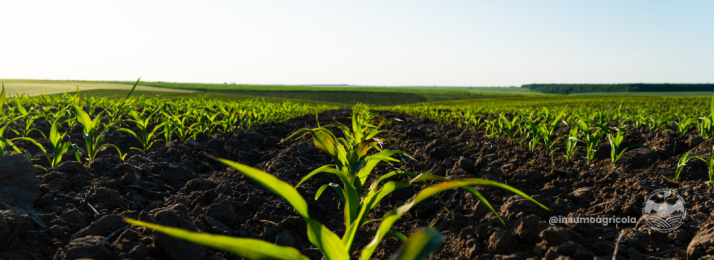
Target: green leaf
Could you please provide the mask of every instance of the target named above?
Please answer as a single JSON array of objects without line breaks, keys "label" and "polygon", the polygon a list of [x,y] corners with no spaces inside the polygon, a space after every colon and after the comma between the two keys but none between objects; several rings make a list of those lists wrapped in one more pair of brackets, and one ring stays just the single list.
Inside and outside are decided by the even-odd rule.
[{"label": "green leaf", "polygon": [[636,147],[640,147],[645,148],[649,150],[653,153],[658,157],[660,156],[651,148],[647,146],[643,145],[636,144],[638,145],[631,145],[623,149],[617,156],[618,160],[628,149]]},{"label": "green leaf", "polygon": [[309,258],[301,254],[296,248],[280,246],[264,241],[255,239],[231,237],[227,236],[204,233],[193,232],[178,228],[162,226],[132,219],[124,219],[125,222],[134,225],[148,228],[167,235],[176,238],[191,242],[196,244],[230,252],[244,258],[261,260],[276,259],[285,259],[308,260]]},{"label": "green leaf", "polygon": [[51,167],[55,167],[59,165],[63,156],[68,150],[71,146],[71,144],[67,142],[65,142],[59,147],[55,151]]},{"label": "green leaf", "polygon": [[330,184],[325,184],[321,186],[317,191],[315,196],[315,200],[318,200],[321,195],[324,191],[329,185]]},{"label": "green leaf", "polygon": [[211,158],[239,171],[262,185],[267,189],[285,199],[289,204],[293,206],[298,213],[305,219],[309,219],[307,204],[297,190],[287,183],[279,179],[274,176],[249,166],[228,160],[207,155]]},{"label": "green leaf", "polygon": [[[281,141],[281,143],[294,138],[294,140],[296,140],[309,133],[310,129],[308,128],[303,128],[298,130],[286,138]],[[296,136],[300,134],[302,133],[302,135],[295,137]]]},{"label": "green leaf", "polygon": [[415,177],[418,175],[412,172],[400,171],[393,171],[379,177],[376,181],[372,183],[372,184],[366,192],[371,192],[375,190],[378,184],[384,180],[397,175],[406,175],[410,177]]},{"label": "green leaf", "polygon": [[43,146],[33,139],[25,137],[19,137],[11,139],[11,141],[20,140],[28,141],[36,146],[47,156],[47,152],[45,148]]},{"label": "green leaf", "polygon": [[136,138],[139,139],[138,135],[133,131],[129,129],[125,128],[118,128],[120,129],[116,129],[115,131],[120,132],[124,132],[128,133],[132,135]]},{"label": "green leaf", "polygon": [[326,258],[330,260],[350,260],[347,250],[337,235],[335,234],[318,222],[312,219],[306,218],[306,222],[308,222],[308,237],[311,242],[316,245]]},{"label": "green leaf", "polygon": [[[2,146],[0,146],[3,149],[0,152],[4,152],[5,146],[5,145],[9,145],[15,152],[20,153],[21,153],[21,150],[17,147],[9,140],[3,137],[0,137],[0,141],[2,144]],[[5,154],[0,154],[0,155],[4,155]]]},{"label": "green leaf", "polygon": [[412,202],[406,204],[387,214],[387,215],[394,214],[402,214],[408,211],[410,208],[424,200],[442,191],[450,190],[451,189],[466,186],[489,186],[504,189],[527,199],[535,203],[545,209],[550,210],[546,207],[532,198],[519,190],[499,182],[475,178],[468,178],[470,179],[465,179],[454,181],[445,182],[428,187],[420,191]]},{"label": "green leaf", "polygon": [[309,131],[312,133],[313,140],[315,147],[326,152],[331,155],[334,159],[338,159],[338,152],[336,148],[336,138],[327,129],[321,128],[323,129],[314,129]]},{"label": "green leaf", "polygon": [[79,106],[75,105],[73,105],[77,113],[77,121],[84,126],[84,134],[89,134],[95,131],[95,126],[93,122],[87,113],[82,110]]},{"label": "green leaf", "polygon": [[53,122],[50,132],[50,141],[53,146],[57,146],[60,135],[58,131],[56,122],[57,121]]},{"label": "green leaf", "polygon": [[76,144],[72,144],[72,146],[71,146],[73,149],[74,154],[77,161],[77,162],[82,163],[82,161],[80,157],[79,150],[78,146]]},{"label": "green leaf", "polygon": [[328,186],[330,186],[335,191],[342,202],[346,202],[345,196],[343,191],[341,187],[338,184],[334,183],[329,183]]},{"label": "green leaf", "polygon": [[344,174],[340,171],[335,169],[335,165],[333,164],[329,164],[320,167],[313,171],[309,173],[304,177],[301,180],[295,187],[296,188],[313,176],[318,173],[322,173],[322,172],[335,174],[339,176]]},{"label": "green leaf", "polygon": [[408,237],[401,233],[393,230],[391,230],[387,232],[387,234],[392,236],[398,239],[403,242],[407,242],[408,241]]},{"label": "green leaf", "polygon": [[429,228],[418,232],[409,238],[409,240],[405,243],[400,251],[391,258],[394,260],[423,260],[428,258],[432,254],[438,250],[445,237],[445,236],[441,234],[434,228]]},{"label": "green leaf", "polygon": [[401,182],[397,182],[391,181],[386,183],[383,187],[375,192],[371,193],[364,198],[361,206],[359,210],[359,213],[355,219],[353,219],[353,223],[348,227],[343,238],[343,242],[347,247],[353,243],[359,229],[363,225],[365,220],[370,212],[380,204],[381,200],[395,190],[401,188],[409,186],[409,183]]},{"label": "green leaf", "polygon": [[491,210],[497,217],[502,223],[506,228],[507,226],[505,222],[496,211],[484,196],[479,192],[471,187],[468,186],[462,187],[467,190],[473,194]]},{"label": "green leaf", "polygon": [[112,144],[104,144],[100,146],[94,151],[100,151],[104,148],[107,147],[111,147],[115,148],[115,149],[120,157],[122,157],[122,154],[120,150],[116,145]]},{"label": "green leaf", "polygon": [[391,228],[392,226],[403,214],[396,214],[383,218],[383,219],[379,227],[375,236],[369,244],[364,247],[360,255],[360,260],[367,260],[371,259],[372,255],[376,248]]},{"label": "green leaf", "polygon": [[46,173],[47,171],[48,170],[44,167],[40,165],[35,165],[33,166],[39,169],[44,170]]}]

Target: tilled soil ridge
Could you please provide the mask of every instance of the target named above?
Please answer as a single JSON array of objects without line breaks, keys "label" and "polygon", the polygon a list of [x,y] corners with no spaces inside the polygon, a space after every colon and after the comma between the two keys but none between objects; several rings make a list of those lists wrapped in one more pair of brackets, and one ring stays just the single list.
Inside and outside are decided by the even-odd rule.
[{"label": "tilled soil ridge", "polygon": [[[380,175],[395,170],[429,173],[456,178],[483,178],[506,183],[528,194],[551,209],[547,211],[509,192],[493,188],[477,187],[504,219],[506,226],[476,197],[462,189],[440,193],[453,218],[443,208],[435,197],[418,204],[392,227],[407,236],[422,228],[433,226],[448,237],[434,259],[483,259],[572,258],[579,259],[612,258],[618,234],[625,229],[616,257],[623,259],[696,258],[714,254],[711,250],[714,227],[712,197],[703,183],[707,173],[704,163],[691,162],[684,172],[680,183],[667,182],[661,175],[672,178],[680,155],[691,149],[699,156],[711,151],[712,141],[630,127],[624,139],[630,144],[646,144],[658,151],[659,157],[640,150],[627,151],[620,165],[623,173],[612,172],[607,142],[603,144],[593,166],[588,166],[580,159],[565,164],[561,151],[546,157],[540,149],[533,152],[503,140],[492,140],[472,131],[396,113],[382,113],[386,118],[400,118],[404,122],[395,122],[387,128],[405,135],[392,137],[403,140],[389,145],[413,155],[417,160],[376,167],[374,173]],[[135,155],[123,162],[115,155],[106,152],[87,169],[75,162],[67,162],[47,173],[38,173],[41,181],[40,195],[33,212],[21,215],[0,207],[1,227],[23,227],[0,254],[0,259],[240,259],[233,255],[177,240],[143,228],[131,227],[121,220],[126,217],[196,231],[260,239],[296,248],[312,259],[321,259],[320,252],[307,241],[305,223],[286,202],[243,175],[205,156],[209,154],[249,165],[270,173],[293,185],[312,170],[332,162],[327,154],[315,148],[308,136],[296,141],[279,142],[299,128],[317,126],[313,114],[273,124],[267,123],[245,132],[221,134],[213,138],[203,135],[187,143],[172,142],[170,147],[158,146],[145,155]],[[688,214],[680,229],[670,233],[658,233],[641,220],[646,195],[660,187],[674,188],[685,198]],[[337,234],[344,233],[342,209],[336,194],[328,189],[317,202],[313,199],[318,188],[329,182],[340,183],[336,176],[319,174],[297,188],[308,202],[310,215]],[[552,216],[613,216],[638,218],[637,224],[548,224]],[[373,220],[409,201],[425,185],[414,185],[394,192],[368,217]],[[320,124],[324,126],[335,121],[349,124],[350,110],[320,112]],[[388,236],[376,250],[375,259],[388,259],[402,243]],[[122,149],[129,147],[119,136],[112,137]],[[370,223],[363,232],[376,229],[377,223]]]}]

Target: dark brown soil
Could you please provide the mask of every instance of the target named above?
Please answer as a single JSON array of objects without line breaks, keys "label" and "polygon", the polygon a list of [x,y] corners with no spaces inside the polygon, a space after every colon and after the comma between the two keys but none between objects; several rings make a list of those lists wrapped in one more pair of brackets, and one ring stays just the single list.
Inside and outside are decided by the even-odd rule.
[{"label": "dark brown soil", "polygon": [[[460,189],[441,193],[452,219],[435,197],[421,203],[402,218],[393,228],[407,236],[422,228],[433,226],[448,237],[434,259],[513,259],[570,257],[576,259],[612,258],[618,233],[627,230],[619,245],[618,259],[687,258],[687,246],[692,242],[691,259],[714,253],[707,248],[707,239],[714,235],[714,202],[703,181],[708,180],[705,164],[691,161],[677,184],[669,182],[660,176],[673,177],[679,156],[693,148],[693,156],[709,153],[714,141],[670,133],[655,133],[631,127],[625,136],[627,144],[645,144],[656,149],[660,157],[639,149],[627,152],[619,164],[623,173],[613,173],[609,157],[609,147],[605,141],[592,167],[579,159],[567,164],[562,158],[563,150],[546,157],[541,149],[533,152],[503,140],[492,140],[474,132],[424,119],[392,113],[384,113],[387,118],[401,118],[405,122],[396,122],[388,128],[405,135],[397,137],[405,142],[391,144],[396,148],[412,154],[418,161],[377,166],[375,173],[379,175],[396,169],[461,178],[483,178],[500,181],[517,188],[551,208],[550,212],[503,190],[481,187],[477,188],[492,204],[507,223],[507,228],[478,199]],[[42,183],[33,213],[9,216],[7,211],[1,211],[2,219],[14,221],[0,225],[22,225],[22,229],[0,254],[0,259],[239,259],[233,255],[184,242],[141,228],[130,227],[121,220],[126,217],[198,231],[261,239],[297,248],[312,259],[321,259],[321,254],[307,240],[305,223],[287,203],[241,174],[206,157],[204,153],[254,166],[294,185],[307,173],[331,161],[330,157],[315,148],[310,138],[278,143],[300,127],[316,127],[314,116],[305,116],[274,124],[267,123],[246,132],[211,137],[199,135],[198,140],[185,143],[173,142],[169,148],[160,143],[146,155],[132,154],[123,163],[112,151],[106,151],[86,169],[76,162],[67,162],[48,173],[38,173]],[[636,224],[559,224],[552,226],[546,221],[553,216],[629,216],[640,219],[646,196],[659,187],[674,188],[685,198],[688,214],[683,225],[676,231],[668,234],[652,231],[642,220]],[[298,188],[308,202],[311,216],[339,235],[345,231],[338,197],[328,189],[318,201],[313,200],[317,187],[330,182],[340,183],[338,178],[321,173]],[[425,185],[417,185],[395,191],[369,217],[377,218],[408,201]],[[375,253],[375,259],[388,259],[402,243],[388,236]],[[322,126],[337,120],[347,124],[348,110],[321,112],[320,118]],[[109,139],[123,149],[139,145],[131,137],[118,133]],[[369,224],[365,231],[376,229],[377,224]]]}]

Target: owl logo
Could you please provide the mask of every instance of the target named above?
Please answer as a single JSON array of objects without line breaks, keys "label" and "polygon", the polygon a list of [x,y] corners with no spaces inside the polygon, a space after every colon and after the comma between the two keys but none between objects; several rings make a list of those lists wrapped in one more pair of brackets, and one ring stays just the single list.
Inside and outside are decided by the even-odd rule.
[{"label": "owl logo", "polygon": [[668,189],[659,189],[648,195],[646,200],[645,207],[643,211],[643,216],[647,221],[648,226],[654,230],[664,233],[667,233],[677,229],[683,222],[686,216],[686,212],[684,199],[675,191]]}]

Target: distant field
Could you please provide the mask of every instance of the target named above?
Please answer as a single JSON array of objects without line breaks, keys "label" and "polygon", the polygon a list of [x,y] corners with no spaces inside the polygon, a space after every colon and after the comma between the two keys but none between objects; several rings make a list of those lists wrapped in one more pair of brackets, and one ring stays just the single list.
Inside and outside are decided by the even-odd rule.
[{"label": "distant field", "polygon": [[[194,90],[199,91],[229,93],[251,96],[265,97],[337,103],[349,105],[360,103],[365,103],[383,106],[416,103],[456,100],[522,96],[543,96],[544,94],[526,92],[518,88],[478,87],[357,87],[324,87],[302,86],[260,85],[233,85],[211,84],[166,83],[152,82],[146,82],[141,85],[173,89]],[[502,89],[508,91],[496,91]]]},{"label": "distant field", "polygon": [[[211,92],[199,91],[188,92],[180,91],[153,91],[137,90],[132,93],[132,96],[138,97],[139,96],[144,96],[148,98],[158,96],[161,98],[174,100],[184,98],[186,99],[193,98],[203,97],[207,99],[214,99],[236,101],[251,99],[257,99],[264,100],[268,102],[282,102],[288,99],[284,98],[264,97],[243,95],[232,93]],[[122,97],[126,95],[127,90],[111,89],[96,89],[94,90],[82,91],[82,93],[88,96],[101,97]],[[330,102],[320,102],[320,104],[329,105],[336,105],[342,107],[349,107],[352,105]],[[313,103],[316,101],[308,100],[289,99],[292,101],[299,103]]]},{"label": "distant field", "polygon": [[[407,104],[407,106],[434,106],[467,107],[471,106],[482,107],[492,107],[496,108],[505,107],[517,108],[534,107],[550,107],[567,106],[576,107],[591,106],[602,103],[615,104],[621,103],[626,104],[630,102],[639,102],[651,100],[652,102],[661,101],[663,97],[670,97],[685,100],[693,104],[703,102],[707,102],[712,99],[706,95],[690,96],[644,96],[610,95],[546,95],[548,96],[530,97],[506,97],[490,99],[456,100]],[[378,109],[389,109],[386,106]]]},{"label": "distant field", "polygon": [[[325,92],[384,92],[407,93],[432,94],[453,94],[464,93],[472,91],[481,92],[485,90],[489,92],[517,92],[526,92],[513,90],[495,91],[501,88],[491,87],[474,87],[471,89],[460,87],[405,87],[355,87],[351,86],[343,87],[327,87],[305,86],[271,85],[237,85],[215,84],[185,83],[146,82],[140,83],[145,86],[162,87],[176,89],[205,90],[224,91],[300,91]],[[117,82],[115,83],[133,84],[133,82]],[[531,93],[534,95],[544,95],[539,93]]]},{"label": "distant field", "polygon": [[[103,89],[112,89],[121,90],[125,93],[132,87],[126,84],[89,81],[71,81],[49,80],[28,80],[6,79],[2,79],[7,95],[24,94],[34,96],[44,94],[53,94],[64,93],[65,91],[72,92],[76,92],[78,86],[81,91]],[[137,86],[137,90],[146,91],[190,93],[195,91],[188,90],[159,88],[141,85]]]},{"label": "distant field", "polygon": [[[467,93],[455,95],[441,94],[422,95],[409,93],[373,92],[339,92],[335,91],[331,92],[297,91],[253,91],[235,92],[205,91],[183,92],[152,91],[136,90],[133,95],[136,96],[144,95],[148,97],[157,95],[163,98],[172,99],[189,98],[196,97],[200,95],[210,99],[233,100],[240,100],[260,98],[269,101],[275,101],[277,102],[289,99],[299,103],[314,102],[319,102],[323,104],[330,104],[347,108],[358,103],[366,103],[384,106],[393,105],[460,99],[468,98],[471,99],[483,99],[505,97],[509,95],[482,95],[474,93]],[[89,96],[104,97],[121,96],[125,94],[127,90],[107,89],[95,89],[81,92]]]},{"label": "distant field", "polygon": [[526,93],[530,90],[526,88],[514,87],[462,87],[440,86],[431,87],[427,86],[406,86],[404,87],[397,87],[400,88],[416,89],[431,90],[456,90],[479,91],[486,91],[509,92],[521,92]]},{"label": "distant field", "polygon": [[710,96],[714,95],[714,91],[701,91],[697,92],[602,92],[584,93],[570,94],[570,96]]}]

